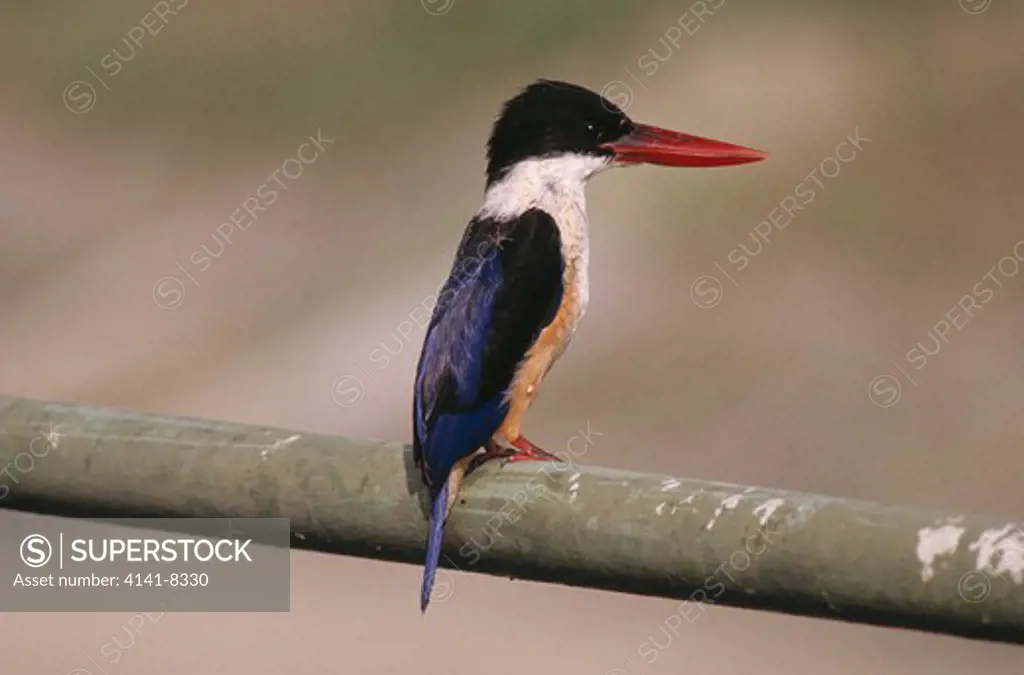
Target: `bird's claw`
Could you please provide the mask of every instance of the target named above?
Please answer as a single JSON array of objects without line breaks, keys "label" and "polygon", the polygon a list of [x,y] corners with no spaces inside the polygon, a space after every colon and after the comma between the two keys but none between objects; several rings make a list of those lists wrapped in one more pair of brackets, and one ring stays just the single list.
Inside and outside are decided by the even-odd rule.
[{"label": "bird's claw", "polygon": [[533,460],[534,461],[563,461],[560,457],[535,445],[524,437],[522,435],[510,444],[514,447],[513,453],[504,462]]},{"label": "bird's claw", "polygon": [[484,452],[477,455],[472,459],[467,468],[467,475],[483,464],[493,459],[500,459],[500,467],[504,468],[508,463],[522,461],[564,461],[560,457],[537,446],[521,436],[507,446],[500,446],[496,444],[489,444]]}]

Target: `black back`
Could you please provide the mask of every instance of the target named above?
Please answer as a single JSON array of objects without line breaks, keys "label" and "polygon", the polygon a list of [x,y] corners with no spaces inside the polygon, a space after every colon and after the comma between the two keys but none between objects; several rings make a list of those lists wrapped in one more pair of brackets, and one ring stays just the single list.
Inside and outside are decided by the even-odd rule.
[{"label": "black back", "polygon": [[613,152],[598,146],[615,140],[632,131],[633,123],[620,108],[599,94],[574,84],[542,79],[530,85],[517,95],[505,103],[500,115],[494,125],[488,145],[487,185],[495,182],[516,162],[529,158],[549,156],[564,153],[575,153],[612,156]]}]

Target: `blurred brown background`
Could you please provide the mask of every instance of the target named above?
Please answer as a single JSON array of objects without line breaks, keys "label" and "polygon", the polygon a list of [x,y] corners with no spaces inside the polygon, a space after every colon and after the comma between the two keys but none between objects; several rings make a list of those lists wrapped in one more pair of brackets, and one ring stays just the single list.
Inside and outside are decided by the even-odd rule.
[{"label": "blurred brown background", "polygon": [[[588,189],[592,227],[592,300],[587,318],[530,416],[531,439],[557,450],[584,424],[602,433],[586,462],[704,478],[1021,517],[1024,275],[1004,259],[1024,236],[1020,159],[1024,151],[1023,7],[1007,0],[888,3],[588,2],[373,2],[100,2],[5,3],[0,9],[0,243],[0,392],[324,432],[408,440],[411,381],[423,329],[399,328],[444,278],[462,228],[482,197],[483,144],[500,102],[537,76],[567,79],[610,94],[637,119],[766,149],[767,163],[713,171],[638,169],[601,175]],[[510,673],[776,673],[1021,674],[1021,648],[718,608],[683,628],[652,664],[638,657],[638,646],[660,632],[679,602],[460,575],[453,596],[421,619],[416,605],[420,568],[296,552],[293,557],[293,610],[287,615],[165,615],[132,632],[129,615],[2,615],[6,668],[13,673]],[[216,231],[279,168],[293,175],[272,205],[225,245]],[[992,292],[988,302],[935,343],[936,326],[981,281]],[[754,229],[803,183],[816,194],[784,229]],[[308,165],[284,164],[317,131],[333,141]],[[115,636],[125,648],[116,664],[100,655]],[[852,150],[836,145],[854,133],[867,140],[848,162]],[[931,352],[924,366],[906,355],[919,342]],[[737,246],[756,254],[739,270]]]}]

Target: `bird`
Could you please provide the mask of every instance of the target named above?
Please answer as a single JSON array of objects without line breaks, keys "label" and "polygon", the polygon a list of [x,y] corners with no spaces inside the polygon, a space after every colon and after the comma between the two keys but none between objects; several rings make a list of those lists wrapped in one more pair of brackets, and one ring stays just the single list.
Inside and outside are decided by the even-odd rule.
[{"label": "bird", "polygon": [[483,203],[464,229],[448,278],[442,284],[427,327],[415,373],[413,397],[413,459],[429,492],[429,522],[420,598],[421,613],[427,610],[439,560],[445,524],[466,474],[490,459],[503,458],[503,463],[528,460],[549,461],[559,457],[528,441],[522,433],[523,415],[533,403],[548,372],[566,350],[587,308],[589,243],[584,186],[591,177],[609,168],[647,164],[674,167],[709,167],[745,164],[767,158],[763,151],[635,122],[614,102],[582,86],[551,79],[537,79],[504,103],[491,129],[486,151],[486,179]]}]

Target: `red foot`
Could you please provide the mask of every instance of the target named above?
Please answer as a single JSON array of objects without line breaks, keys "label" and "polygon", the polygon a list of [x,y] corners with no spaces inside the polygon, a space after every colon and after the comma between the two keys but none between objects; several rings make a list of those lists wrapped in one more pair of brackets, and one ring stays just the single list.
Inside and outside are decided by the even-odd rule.
[{"label": "red foot", "polygon": [[523,461],[563,461],[558,456],[535,445],[521,435],[517,440],[511,443],[511,447],[505,447],[489,444],[484,452],[475,456],[467,468],[467,475],[475,470],[481,465],[493,459],[503,459],[502,465],[510,462]]},{"label": "red foot", "polygon": [[543,449],[535,445],[524,437],[521,436],[510,444],[516,449],[506,460],[508,462],[533,460],[534,461],[562,461],[558,456]]}]

